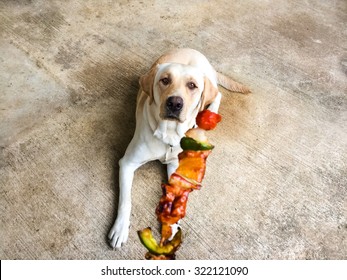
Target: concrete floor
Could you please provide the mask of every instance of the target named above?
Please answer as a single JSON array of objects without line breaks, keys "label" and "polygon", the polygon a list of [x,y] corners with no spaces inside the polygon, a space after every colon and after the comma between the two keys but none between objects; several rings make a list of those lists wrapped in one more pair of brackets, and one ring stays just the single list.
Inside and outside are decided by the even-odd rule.
[{"label": "concrete floor", "polygon": [[148,226],[157,229],[155,209],[161,194],[160,184],[164,177],[163,167],[157,161],[146,165],[135,174],[132,220],[129,241],[121,250],[113,251],[108,245],[106,237],[115,217],[118,195],[118,179],[117,162],[124,152],[134,130],[135,103],[139,77],[161,53],[175,47],[192,47],[204,53],[217,70],[249,86],[254,93],[247,96],[225,91],[220,110],[224,120],[209,137],[216,147],[209,159],[203,188],[191,194],[186,217],[183,221],[184,242],[177,254],[177,259],[347,259],[347,86],[347,4],[346,0],[266,1],[187,1],[179,5],[169,1],[140,1],[76,0],[56,1],[15,0],[0,2],[0,206],[1,212],[0,259],[143,259],[145,251],[135,232]]}]

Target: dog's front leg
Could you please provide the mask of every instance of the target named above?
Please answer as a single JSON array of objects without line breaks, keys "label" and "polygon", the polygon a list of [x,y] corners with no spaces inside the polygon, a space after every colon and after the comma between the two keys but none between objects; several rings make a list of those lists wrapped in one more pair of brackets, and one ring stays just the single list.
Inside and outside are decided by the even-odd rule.
[{"label": "dog's front leg", "polygon": [[167,163],[167,173],[168,179],[169,179],[171,175],[175,172],[178,167],[179,163],[177,158],[176,160],[170,161],[172,162]]},{"label": "dog's front leg", "polygon": [[118,209],[117,218],[114,224],[109,233],[108,238],[109,238],[111,247],[115,248],[120,248],[122,244],[126,242],[128,238],[130,222],[131,206],[131,191],[134,174],[135,170],[141,165],[139,164],[130,162],[125,155],[119,162],[119,202]]},{"label": "dog's front leg", "polygon": [[[168,179],[170,178],[172,174],[176,171],[179,165],[179,162],[177,157],[176,159],[171,161],[167,163],[167,171]],[[172,240],[174,236],[175,236],[177,232],[180,227],[179,222],[181,221],[179,220],[178,222],[172,225],[171,224],[172,233],[170,238],[168,239],[171,240]]]},{"label": "dog's front leg", "polygon": [[219,107],[220,106],[221,98],[222,96],[220,92],[219,91],[216,97],[213,102],[209,105],[207,109],[211,111],[211,112],[218,113]]}]

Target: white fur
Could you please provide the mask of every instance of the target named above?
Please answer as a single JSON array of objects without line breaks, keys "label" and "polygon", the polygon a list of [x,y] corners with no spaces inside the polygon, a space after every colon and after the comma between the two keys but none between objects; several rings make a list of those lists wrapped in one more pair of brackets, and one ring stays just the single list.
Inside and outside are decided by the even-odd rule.
[{"label": "white fur", "polygon": [[[179,143],[184,134],[187,130],[195,125],[195,118],[199,110],[198,106],[201,96],[198,96],[194,105],[189,108],[187,115],[187,119],[183,122],[179,122],[168,120],[162,120],[159,116],[159,96],[154,86],[154,100],[151,104],[148,97],[140,88],[136,116],[136,127],[134,135],[126,151],[124,156],[119,162],[119,186],[120,190],[118,212],[117,218],[108,235],[111,247],[118,248],[127,241],[130,223],[131,205],[131,189],[135,170],[148,161],[158,160],[167,165],[168,178],[175,171],[178,166],[178,154],[181,150]],[[205,57],[196,51],[191,50],[191,60],[186,64],[175,68],[175,71],[182,71],[182,76],[186,70],[197,79],[202,84],[204,80],[204,77],[208,77],[212,83],[217,89],[217,79],[215,71]],[[221,94],[219,93],[208,109],[217,112],[220,104]],[[157,78],[162,70],[172,63],[168,62],[158,67]],[[203,92],[203,85],[199,85],[202,87],[200,94]]]}]

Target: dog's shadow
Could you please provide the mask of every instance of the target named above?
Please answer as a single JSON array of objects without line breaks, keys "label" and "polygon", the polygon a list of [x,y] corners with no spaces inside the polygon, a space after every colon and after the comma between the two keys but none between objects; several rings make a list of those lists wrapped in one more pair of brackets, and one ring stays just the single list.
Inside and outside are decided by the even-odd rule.
[{"label": "dog's shadow", "polygon": [[108,223],[104,233],[105,239],[108,243],[107,235],[112,226],[115,219],[118,207],[119,189],[118,181],[119,173],[118,162],[123,155],[135,131],[136,120],[135,116],[136,108],[136,102],[139,86],[138,82],[140,75],[145,72],[144,62],[137,57],[132,57],[127,54],[120,58],[116,59],[110,59],[105,62],[96,62],[94,61],[81,71],[77,73],[77,79],[83,85],[84,91],[73,91],[70,98],[72,103],[87,103],[88,106],[96,106],[104,111],[99,114],[96,120],[97,126],[93,137],[96,141],[101,138],[97,135],[103,132],[103,143],[96,144],[104,151],[107,150],[107,158],[110,162],[109,166],[112,167],[109,189],[105,190],[111,194],[113,198],[112,205],[113,214],[107,216]]},{"label": "dog's shadow", "polygon": [[106,243],[109,244],[108,233],[112,226],[117,216],[119,200],[119,167],[118,163],[125,153],[126,149],[132,138],[135,130],[136,122],[135,114],[136,112],[136,101],[139,88],[139,75],[129,69],[129,65],[131,61],[126,62],[117,63],[117,70],[114,71],[106,92],[112,96],[111,100],[112,106],[114,108],[112,117],[110,118],[112,129],[112,133],[108,148],[112,156],[112,179],[110,189],[112,196],[112,208],[113,214],[109,215],[110,219],[104,234]]}]

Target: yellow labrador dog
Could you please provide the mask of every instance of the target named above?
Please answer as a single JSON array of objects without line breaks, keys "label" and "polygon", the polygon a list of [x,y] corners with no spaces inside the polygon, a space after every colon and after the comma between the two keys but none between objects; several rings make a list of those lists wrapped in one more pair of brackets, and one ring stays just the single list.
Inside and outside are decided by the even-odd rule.
[{"label": "yellow labrador dog", "polygon": [[217,83],[232,91],[245,93],[249,92],[248,88],[215,71],[204,55],[194,49],[176,49],[162,56],[154,63],[149,71],[139,79],[140,88],[137,100],[136,115],[136,127],[134,135],[123,157],[119,162],[120,169],[119,174],[119,182],[120,192],[117,218],[108,236],[111,247],[118,248],[127,241],[130,223],[131,203],[131,189],[135,170],[148,161],[158,160],[167,165],[167,172],[169,177],[178,167],[178,154],[181,150],[179,144],[186,131],[195,126],[195,120],[198,112],[208,107],[212,112],[217,112],[220,104],[221,94],[218,90]]}]

